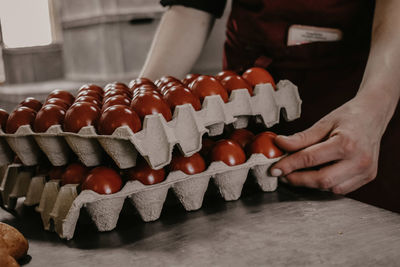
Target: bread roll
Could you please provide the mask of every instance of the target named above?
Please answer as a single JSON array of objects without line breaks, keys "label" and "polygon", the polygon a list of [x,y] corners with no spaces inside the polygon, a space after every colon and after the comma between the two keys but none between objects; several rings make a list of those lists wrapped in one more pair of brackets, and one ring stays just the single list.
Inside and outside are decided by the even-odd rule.
[{"label": "bread roll", "polygon": [[0,250],[2,247],[7,250],[9,255],[11,256],[17,260],[21,258],[27,254],[28,248],[29,247],[28,242],[25,238],[18,230],[11,226],[7,224],[0,222]]},{"label": "bread roll", "polygon": [[9,255],[7,250],[3,249],[0,249],[0,266],[3,267],[18,267],[20,266],[13,257]]}]

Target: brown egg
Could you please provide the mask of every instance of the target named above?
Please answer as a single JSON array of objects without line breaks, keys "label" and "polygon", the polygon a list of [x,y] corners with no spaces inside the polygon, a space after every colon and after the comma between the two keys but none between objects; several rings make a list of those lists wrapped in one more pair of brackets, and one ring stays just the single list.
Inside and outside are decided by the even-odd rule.
[{"label": "brown egg", "polygon": [[99,194],[112,194],[117,192],[121,190],[122,184],[122,180],[119,174],[113,169],[104,166],[100,166],[91,170],[88,174],[82,185],[82,190],[91,190]]},{"label": "brown egg", "polygon": [[221,140],[216,143],[211,152],[212,161],[216,162],[217,161],[221,161],[230,166],[234,166],[237,165],[242,164],[247,161],[246,160],[246,156],[244,151],[240,145],[236,142],[232,140]]},{"label": "brown egg", "polygon": [[233,131],[229,139],[236,141],[239,145],[240,144],[243,149],[245,149],[248,144],[252,142],[255,136],[252,132],[246,129],[237,129]]},{"label": "brown egg", "polygon": [[131,102],[131,100],[125,96],[121,95],[117,95],[119,96],[115,96],[105,99],[104,103],[102,107],[102,111],[103,111],[109,107],[116,105],[124,105],[129,107]]},{"label": "brown egg", "polygon": [[65,169],[62,175],[61,176],[61,181],[62,185],[69,184],[82,184],[86,177],[89,172],[89,168],[85,166],[81,163],[70,163]]},{"label": "brown egg", "polygon": [[23,106],[19,107],[10,114],[7,121],[6,126],[6,133],[10,133],[11,134],[16,132],[19,127],[25,125],[30,125],[32,128],[35,119],[36,113],[36,111],[32,109],[27,107]]},{"label": "brown egg", "polygon": [[106,109],[101,115],[98,127],[98,132],[103,135],[110,135],[119,127],[124,126],[128,126],[134,133],[138,132],[141,128],[141,122],[139,117],[136,112],[132,110],[128,107],[123,105],[115,105]]},{"label": "brown egg", "polygon": [[139,94],[133,99],[131,103],[131,107],[139,116],[142,120],[143,120],[146,115],[155,114],[159,114],[159,113],[163,115],[166,121],[170,121],[172,119],[172,115],[171,111],[169,107],[160,96],[153,94]]},{"label": "brown egg", "polygon": [[35,132],[46,132],[51,126],[56,125],[63,125],[64,119],[66,112],[66,110],[62,107],[50,104],[46,104],[37,114],[34,123],[34,127],[33,127]]},{"label": "brown egg", "polygon": [[160,183],[165,180],[165,178],[166,174],[164,169],[163,168],[158,170],[152,169],[144,159],[142,159],[137,161],[137,165],[134,167],[127,170],[127,175],[130,180],[137,180],[141,182],[142,184],[147,185],[151,185],[155,184]]},{"label": "brown egg", "polygon": [[107,98],[108,98],[118,95],[123,95],[129,98],[131,98],[132,97],[130,92],[124,90],[118,89],[111,89],[107,91],[106,91],[104,95],[105,100]]},{"label": "brown egg", "polygon": [[187,74],[183,80],[182,81],[183,85],[186,86],[187,86],[198,77],[201,75],[199,74]]},{"label": "brown egg", "polygon": [[249,143],[248,150],[249,154],[254,154],[259,153],[263,154],[268,158],[274,158],[279,157],[283,155],[283,151],[279,148],[276,146],[274,141],[277,135],[276,134],[272,132],[267,131],[257,135],[250,144]]},{"label": "brown egg", "polygon": [[100,109],[102,106],[101,102],[97,101],[99,100],[94,97],[90,96],[86,95],[88,96],[80,96],[76,98],[75,103],[84,102],[92,103],[93,104],[99,107]]},{"label": "brown egg", "polygon": [[24,106],[32,109],[36,111],[36,112],[40,110],[42,106],[42,103],[34,98],[32,97],[28,97],[21,102],[20,102],[19,106]]},{"label": "brown egg", "polygon": [[270,73],[266,70],[262,68],[257,67],[253,67],[245,71],[242,75],[243,79],[244,79],[253,87],[258,84],[270,83],[274,88],[276,91],[276,86],[273,78]]},{"label": "brown egg", "polygon": [[51,104],[62,107],[63,108],[67,111],[70,106],[67,102],[61,99],[57,98],[51,98],[46,101],[44,105]]},{"label": "brown egg", "polygon": [[196,153],[191,156],[187,157],[185,157],[180,154],[176,154],[174,155],[170,164],[170,171],[175,171],[179,170],[187,174],[191,175],[203,172],[205,170],[206,166],[205,162],[201,155],[198,153]]},{"label": "brown egg", "polygon": [[217,80],[221,82],[221,81],[227,77],[231,76],[235,76],[238,75],[234,72],[230,70],[225,70],[223,71],[222,71],[218,73],[214,76]]},{"label": "brown egg", "polygon": [[197,96],[200,100],[202,103],[206,96],[215,95],[220,95],[222,99],[225,103],[228,102],[228,96],[227,92],[220,82],[213,77],[209,76],[202,75],[195,79],[189,86],[189,88],[195,96]]},{"label": "brown egg", "polygon": [[128,86],[131,90],[132,93],[135,89],[136,88],[146,84],[149,85],[156,87],[155,85],[150,79],[146,78],[142,77],[144,78],[138,78],[131,81],[130,82]]},{"label": "brown egg", "polygon": [[65,116],[64,123],[64,130],[68,132],[72,132],[76,133],[79,132],[82,127],[88,126],[92,126],[97,127],[98,120],[100,116],[100,109],[95,105],[91,103],[84,102],[80,102],[72,105],[68,110]]},{"label": "brown egg", "polygon": [[241,89],[247,89],[250,95],[253,95],[253,89],[251,85],[246,82],[243,78],[237,75],[233,76],[229,76],[225,78],[221,81],[221,83],[229,94],[234,90]]},{"label": "brown egg", "polygon": [[6,127],[6,125],[9,115],[4,109],[0,109],[0,124],[2,131],[5,131]]},{"label": "brown egg", "polygon": [[61,90],[53,90],[48,96],[46,100],[47,100],[51,98],[57,98],[62,99],[67,102],[67,103],[71,105],[74,102],[75,98],[70,92]]},{"label": "brown egg", "polygon": [[82,86],[81,86],[78,91],[78,92],[87,90],[91,91],[95,91],[96,92],[100,95],[102,96],[104,93],[103,88],[101,88],[101,87],[94,84],[86,84]]},{"label": "brown egg", "polygon": [[182,84],[182,82],[178,79],[172,76],[162,76],[161,78],[156,81],[155,82],[154,84],[160,89],[165,85],[171,82],[176,82],[180,84]]},{"label": "brown egg", "polygon": [[175,86],[169,89],[165,95],[163,97],[167,104],[168,104],[172,111],[174,111],[176,106],[182,105],[185,104],[191,104],[195,110],[200,110],[201,108],[201,104],[199,99],[187,88],[185,88],[181,85],[179,86]]},{"label": "brown egg", "polygon": [[77,94],[77,98],[85,96],[89,96],[94,98],[99,102],[101,103],[103,99],[103,96],[96,91],[88,90],[83,90],[81,91]]}]

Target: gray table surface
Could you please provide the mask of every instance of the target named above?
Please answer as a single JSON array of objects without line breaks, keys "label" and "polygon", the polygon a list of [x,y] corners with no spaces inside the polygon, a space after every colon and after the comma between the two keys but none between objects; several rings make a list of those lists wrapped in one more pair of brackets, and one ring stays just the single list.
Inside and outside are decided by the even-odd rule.
[{"label": "gray table surface", "polygon": [[99,234],[83,211],[73,240],[68,241],[62,240],[55,234],[43,230],[39,216],[32,208],[20,207],[14,215],[0,209],[0,220],[16,227],[28,238],[30,244],[29,255],[22,263],[27,266],[226,266],[400,266],[400,215],[346,198],[334,196],[330,193],[282,186],[274,193],[262,193],[252,185],[246,185],[243,195],[239,201],[225,202],[212,189],[207,192],[202,210],[186,213],[173,196],[169,194],[161,217],[157,222],[143,223],[130,205],[125,205],[116,230]]}]

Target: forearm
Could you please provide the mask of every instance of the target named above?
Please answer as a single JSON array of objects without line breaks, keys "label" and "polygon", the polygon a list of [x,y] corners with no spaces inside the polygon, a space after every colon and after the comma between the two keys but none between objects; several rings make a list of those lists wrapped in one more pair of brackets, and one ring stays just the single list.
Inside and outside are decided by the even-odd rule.
[{"label": "forearm", "polygon": [[400,1],[394,0],[377,0],[374,19],[372,34],[371,48],[368,61],[360,88],[356,98],[361,98],[365,101],[370,102],[372,109],[381,110],[381,115],[386,125],[392,116],[400,96],[400,36],[399,32],[400,24]]},{"label": "forearm", "polygon": [[163,75],[171,75],[182,79],[184,75],[189,72],[200,54],[211,30],[215,20],[213,16],[205,12],[194,9],[181,6],[172,6],[163,16],[155,36],[146,60],[141,72],[140,77],[146,77],[152,79],[156,79]]}]

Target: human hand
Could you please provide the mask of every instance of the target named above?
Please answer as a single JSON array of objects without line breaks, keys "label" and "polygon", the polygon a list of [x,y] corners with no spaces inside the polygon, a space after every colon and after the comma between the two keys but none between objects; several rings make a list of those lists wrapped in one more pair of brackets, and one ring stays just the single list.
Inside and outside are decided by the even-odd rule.
[{"label": "human hand", "polygon": [[280,176],[283,181],[293,185],[329,190],[337,194],[346,194],[373,180],[377,174],[378,158],[381,138],[390,118],[387,112],[374,105],[375,97],[356,97],[330,113],[308,129],[290,136],[278,136],[275,140],[277,145],[291,154],[277,162],[271,169],[271,175]]}]

